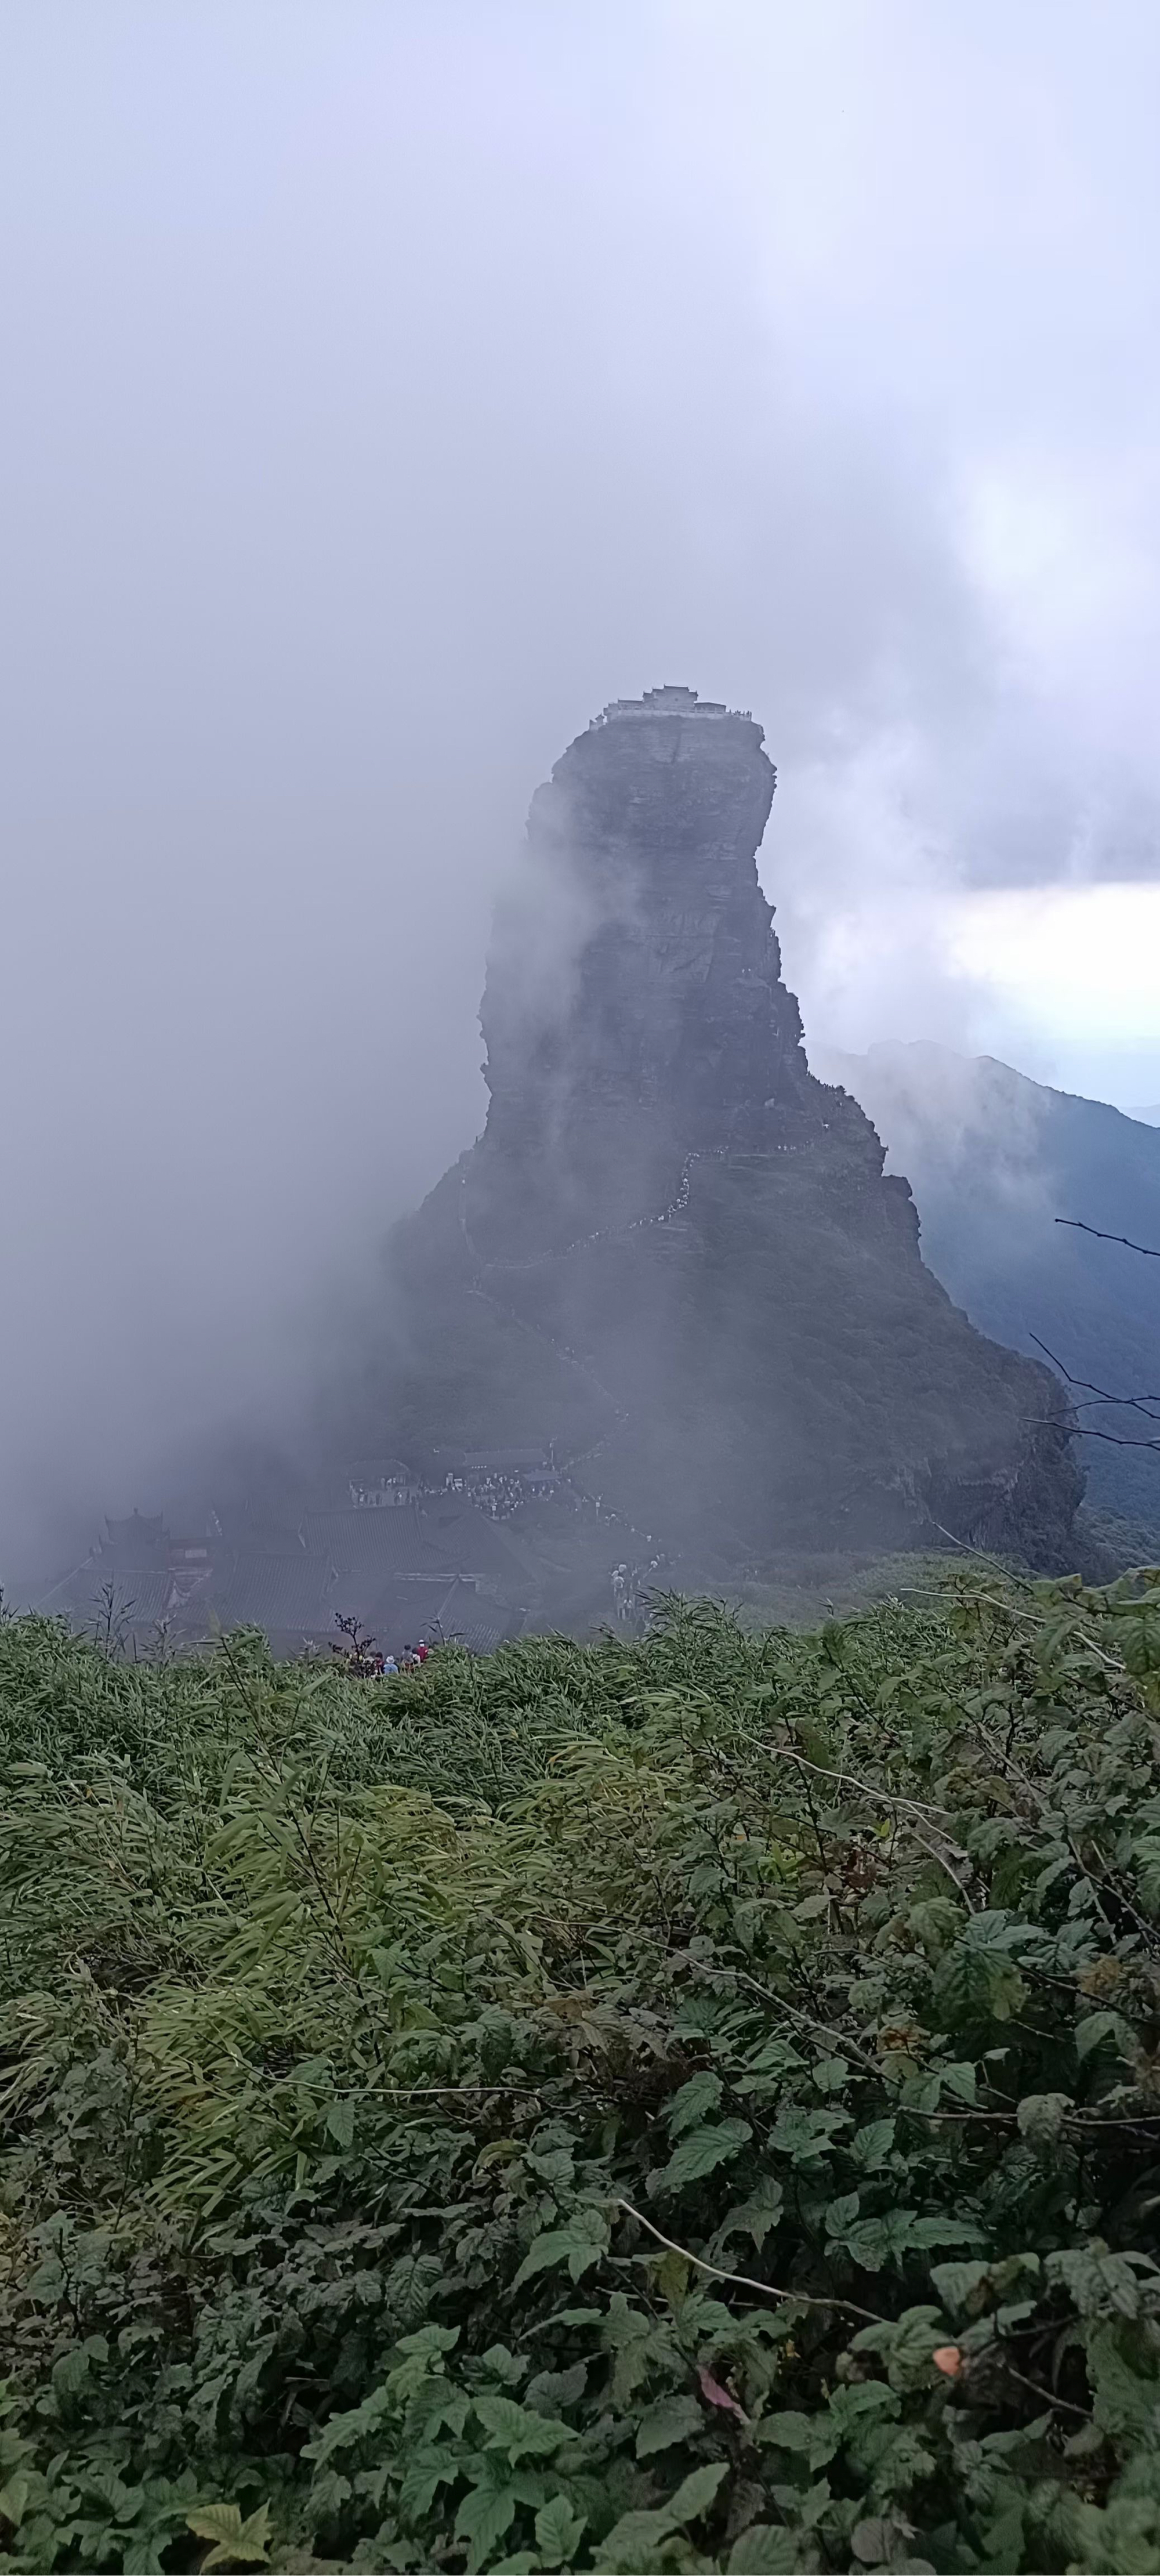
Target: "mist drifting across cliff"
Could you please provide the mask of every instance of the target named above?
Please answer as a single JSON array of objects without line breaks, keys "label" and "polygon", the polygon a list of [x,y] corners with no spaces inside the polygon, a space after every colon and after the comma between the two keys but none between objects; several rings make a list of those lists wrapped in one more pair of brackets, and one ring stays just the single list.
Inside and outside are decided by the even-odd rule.
[{"label": "mist drifting across cliff", "polygon": [[[246,0],[229,9],[41,0],[0,27],[0,225],[6,245],[5,592],[2,781],[7,985],[0,1049],[6,1220],[0,1267],[0,1563],[24,1562],[64,1494],[82,1511],[147,1499],[182,1446],[221,1423],[280,1428],[337,1284],[360,1278],[382,1222],[417,1195],[482,1121],[476,1012],[491,901],[555,751],[609,696],[679,679],[762,717],[783,782],[763,864],[810,1029],[812,964],[841,917],[857,975],[862,923],[911,912],[912,935],[864,954],[859,1021],[970,1038],[980,983],[946,966],[938,928],[946,889],[1154,868],[1157,495],[1153,473],[1155,168],[1147,131],[1160,31],[1144,7],[933,13],[914,5],[556,7]],[[817,984],[838,1021],[849,988]]]}]

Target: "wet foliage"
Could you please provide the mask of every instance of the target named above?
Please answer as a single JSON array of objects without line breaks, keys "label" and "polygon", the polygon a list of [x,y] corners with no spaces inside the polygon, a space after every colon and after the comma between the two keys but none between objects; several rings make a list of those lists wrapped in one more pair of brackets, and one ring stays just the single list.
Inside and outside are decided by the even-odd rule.
[{"label": "wet foliage", "polygon": [[479,1660],[451,1648],[385,1684],[272,1661],[252,1634],[189,1663],[126,1666],[35,1618],[0,1623],[0,2568],[168,2570],[211,2565],[473,2570],[1160,2569],[1160,1575],[1113,1587],[1019,1586],[972,1567],[920,1603],[885,1603],[806,1635],[744,1629],[721,1611],[672,1603],[641,1643],[527,1640]]}]

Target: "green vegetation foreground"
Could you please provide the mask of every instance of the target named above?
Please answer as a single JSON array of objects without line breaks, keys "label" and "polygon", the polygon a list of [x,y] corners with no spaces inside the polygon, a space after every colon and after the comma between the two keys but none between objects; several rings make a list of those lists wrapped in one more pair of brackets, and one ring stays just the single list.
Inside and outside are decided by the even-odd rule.
[{"label": "green vegetation foreground", "polygon": [[314,1665],[275,1666],[250,1634],[193,1663],[126,1667],[36,1618],[0,1622],[0,1944],[3,2146],[0,2199],[0,2567],[157,2569],[334,2561],[384,2569],[1160,2569],[1160,1575],[1103,1592],[1005,1585],[985,1570],[915,1608],[892,1602],[807,1636],[745,1632],[720,1612],[674,1605],[644,1643],[525,1641],[480,1661],[451,1649],[384,1685]]}]

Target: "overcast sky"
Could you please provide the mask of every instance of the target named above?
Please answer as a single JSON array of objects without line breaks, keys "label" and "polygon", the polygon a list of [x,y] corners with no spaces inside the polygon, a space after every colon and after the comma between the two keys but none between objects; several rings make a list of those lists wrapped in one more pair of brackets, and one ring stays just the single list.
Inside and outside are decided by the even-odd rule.
[{"label": "overcast sky", "polygon": [[235,1412],[273,1419],[294,1373],[305,1311],[478,1128],[482,1104],[476,1012],[490,904],[537,780],[604,700],[676,679],[758,714],[781,777],[762,864],[810,1031],[843,1044],[934,1034],[1123,1101],[1160,1099],[1160,1002],[1139,959],[1160,953],[1160,154],[1160,15],[1149,0],[810,0],[551,0],[0,0],[0,588],[3,600],[0,775],[6,977],[0,1053],[6,1219],[0,1253],[0,1547],[57,1491],[129,1502],[183,1437]]}]

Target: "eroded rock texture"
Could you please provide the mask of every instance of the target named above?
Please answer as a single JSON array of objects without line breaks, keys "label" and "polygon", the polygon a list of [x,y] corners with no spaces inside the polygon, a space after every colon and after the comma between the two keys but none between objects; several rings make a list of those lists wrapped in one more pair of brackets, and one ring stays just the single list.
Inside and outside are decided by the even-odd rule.
[{"label": "eroded rock texture", "polygon": [[390,1444],[407,1455],[448,1445],[550,1451],[571,1498],[578,1545],[586,1514],[602,1517],[626,1556],[661,1547],[680,1580],[712,1582],[768,1567],[785,1548],[927,1546],[947,1533],[1053,1567],[1069,1562],[1079,1489],[1049,1373],[980,1336],[924,1266],[908,1184],[885,1176],[878,1135],[852,1097],[812,1076],[755,861],[776,783],[758,724],[675,688],[613,705],[571,745],[531,804],[525,885],[498,919],[482,1014],[491,1102],[485,1132],[400,1234],[396,1251],[404,1317],[388,1394]]}]

